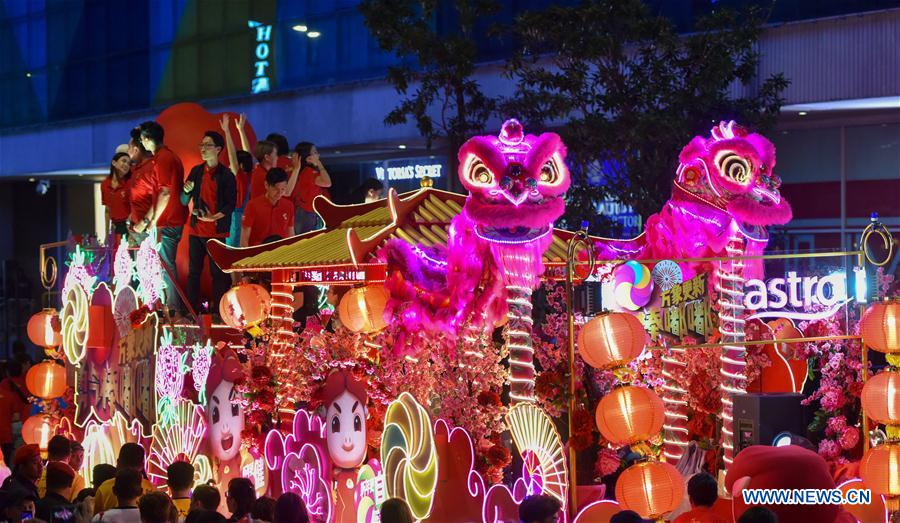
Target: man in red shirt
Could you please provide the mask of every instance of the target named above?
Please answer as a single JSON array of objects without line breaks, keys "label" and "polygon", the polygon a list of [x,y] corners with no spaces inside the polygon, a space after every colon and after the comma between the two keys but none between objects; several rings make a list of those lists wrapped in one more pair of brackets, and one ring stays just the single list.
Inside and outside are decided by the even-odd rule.
[{"label": "man in red shirt", "polygon": [[160,244],[160,258],[167,269],[163,275],[166,288],[166,306],[169,311],[181,311],[180,301],[175,282],[177,274],[176,261],[177,248],[187,219],[187,210],[178,196],[182,191],[184,180],[184,169],[181,161],[173,151],[164,145],[164,129],[156,121],[148,121],[141,124],[141,141],[144,146],[154,157],[158,189],[152,217],[148,223],[134,225],[136,231],[141,232],[156,228]]},{"label": "man in red shirt", "polygon": [[676,518],[672,523],[725,523],[725,520],[711,510],[718,498],[718,487],[716,479],[706,472],[700,472],[690,478],[687,488],[689,499],[692,509]]},{"label": "man in red shirt", "polygon": [[[183,205],[194,204],[190,219],[189,270],[186,292],[187,298],[196,313],[200,313],[200,281],[204,259],[207,257],[207,242],[214,238],[224,240],[229,236],[233,211],[235,207],[236,197],[235,177],[227,167],[219,163],[218,158],[225,145],[222,135],[214,131],[206,131],[199,145],[204,163],[192,168],[180,196]],[[210,257],[209,265],[213,283],[212,299],[209,304],[209,310],[216,312],[222,295],[229,290],[231,280]]]},{"label": "man in red shirt", "polygon": [[266,178],[266,193],[262,196],[250,200],[244,210],[241,234],[241,247],[260,245],[273,237],[284,238],[294,235],[294,205],[289,199],[284,198],[287,188],[287,173],[282,169],[275,167],[268,171]]},{"label": "man in red shirt", "polygon": [[258,163],[251,173],[250,194],[251,199],[257,198],[266,194],[266,173],[272,168],[276,166],[277,158],[277,148],[274,143],[266,141],[258,141],[254,149],[254,155],[257,159]]},{"label": "man in red shirt", "polygon": [[130,226],[129,233],[129,238],[132,245],[137,246],[147,236],[146,229],[152,221],[152,216],[158,190],[158,186],[154,159],[144,147],[140,139],[140,130],[138,126],[132,130],[128,149],[128,153],[133,163],[129,187],[129,199],[131,206],[129,217]]}]

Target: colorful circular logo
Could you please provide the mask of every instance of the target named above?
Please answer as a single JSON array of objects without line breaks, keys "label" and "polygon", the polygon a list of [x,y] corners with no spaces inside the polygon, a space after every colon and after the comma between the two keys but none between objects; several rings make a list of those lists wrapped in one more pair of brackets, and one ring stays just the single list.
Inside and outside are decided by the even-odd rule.
[{"label": "colorful circular logo", "polygon": [[635,311],[650,302],[654,286],[650,271],[637,261],[628,261],[616,269],[614,273],[614,293],[618,304],[628,310]]}]

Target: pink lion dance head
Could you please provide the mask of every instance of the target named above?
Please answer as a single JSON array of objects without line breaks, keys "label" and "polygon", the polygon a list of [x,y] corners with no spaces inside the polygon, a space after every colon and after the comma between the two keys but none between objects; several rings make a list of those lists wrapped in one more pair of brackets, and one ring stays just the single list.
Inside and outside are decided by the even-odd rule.
[{"label": "pink lion dance head", "polygon": [[728,213],[743,226],[761,229],[769,225],[786,224],[792,217],[791,207],[779,192],[781,181],[775,172],[776,155],[774,145],[762,135],[752,133],[730,120],[712,128],[710,138],[696,137],[680,152],[676,183],[679,187]]},{"label": "pink lion dance head", "polygon": [[475,224],[476,232],[485,239],[501,241],[525,241],[549,232],[554,221],[562,215],[565,207],[563,197],[570,185],[570,174],[565,164],[566,148],[556,133],[544,133],[538,136],[524,134],[522,126],[518,120],[511,119],[504,122],[499,136],[477,136],[468,140],[459,150],[459,178],[470,194],[465,207],[468,215]]}]

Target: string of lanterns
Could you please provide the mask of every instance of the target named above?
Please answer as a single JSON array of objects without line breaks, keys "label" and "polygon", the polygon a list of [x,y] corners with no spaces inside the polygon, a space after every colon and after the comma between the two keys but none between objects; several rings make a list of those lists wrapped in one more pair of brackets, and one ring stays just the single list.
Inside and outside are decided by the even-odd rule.
[{"label": "string of lanterns", "polygon": [[860,333],[864,345],[887,355],[888,368],[866,381],[861,394],[861,400],[865,415],[876,422],[886,425],[887,438],[885,442],[868,450],[860,461],[860,475],[864,483],[873,493],[884,495],[887,509],[893,516],[900,512],[900,302],[873,303],[864,313],[860,322]]},{"label": "string of lanterns", "polygon": [[[31,342],[44,349],[49,358],[31,367],[26,374],[25,379],[26,390],[32,395],[46,401],[53,400],[62,396],[65,392],[67,386],[65,366],[53,358],[58,355],[57,348],[62,344],[61,323],[57,310],[45,309],[31,316],[27,324],[26,332]],[[51,425],[50,417],[42,412],[28,417],[22,424],[22,439],[27,444],[38,444],[42,451],[46,451],[49,440],[53,435],[55,429]]]},{"label": "string of lanterns", "polygon": [[[600,400],[596,413],[597,426],[604,438],[616,445],[633,445],[639,449],[644,448],[644,442],[661,431],[665,418],[665,408],[662,400],[652,389],[621,383]],[[610,370],[622,381],[630,374],[626,365],[642,353],[646,344],[646,333],[638,319],[630,313],[602,313],[588,322],[580,330],[578,338],[579,353],[586,363],[597,369]],[[644,518],[658,519],[678,508],[684,496],[685,486],[682,476],[672,464],[651,460],[645,450],[646,460],[637,463],[623,471],[616,483],[616,498],[624,509],[633,510]]]}]

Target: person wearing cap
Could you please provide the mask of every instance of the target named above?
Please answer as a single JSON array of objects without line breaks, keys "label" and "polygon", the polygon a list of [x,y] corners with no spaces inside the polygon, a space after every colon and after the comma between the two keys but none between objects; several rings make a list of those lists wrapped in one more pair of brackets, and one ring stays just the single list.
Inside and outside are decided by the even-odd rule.
[{"label": "person wearing cap", "polygon": [[[154,485],[144,476],[145,456],[143,447],[136,443],[126,443],[121,447],[117,461],[117,478],[125,469],[137,472],[141,478],[140,484],[144,493],[155,491]],[[109,510],[119,506],[120,500],[114,489],[117,479],[113,478],[106,481],[97,488],[94,503],[94,512],[97,513]]]},{"label": "person wearing cap", "polygon": [[41,477],[43,470],[43,464],[40,453],[40,447],[36,444],[27,444],[16,450],[13,460],[13,474],[3,482],[2,489],[7,491],[17,489],[25,491],[32,495],[35,500],[39,499],[37,487],[36,483]]},{"label": "person wearing cap", "polygon": [[74,523],[76,514],[76,507],[71,502],[73,483],[76,475],[74,470],[66,462],[58,461],[50,461],[46,468],[46,495],[36,503],[36,518],[52,523]]}]

